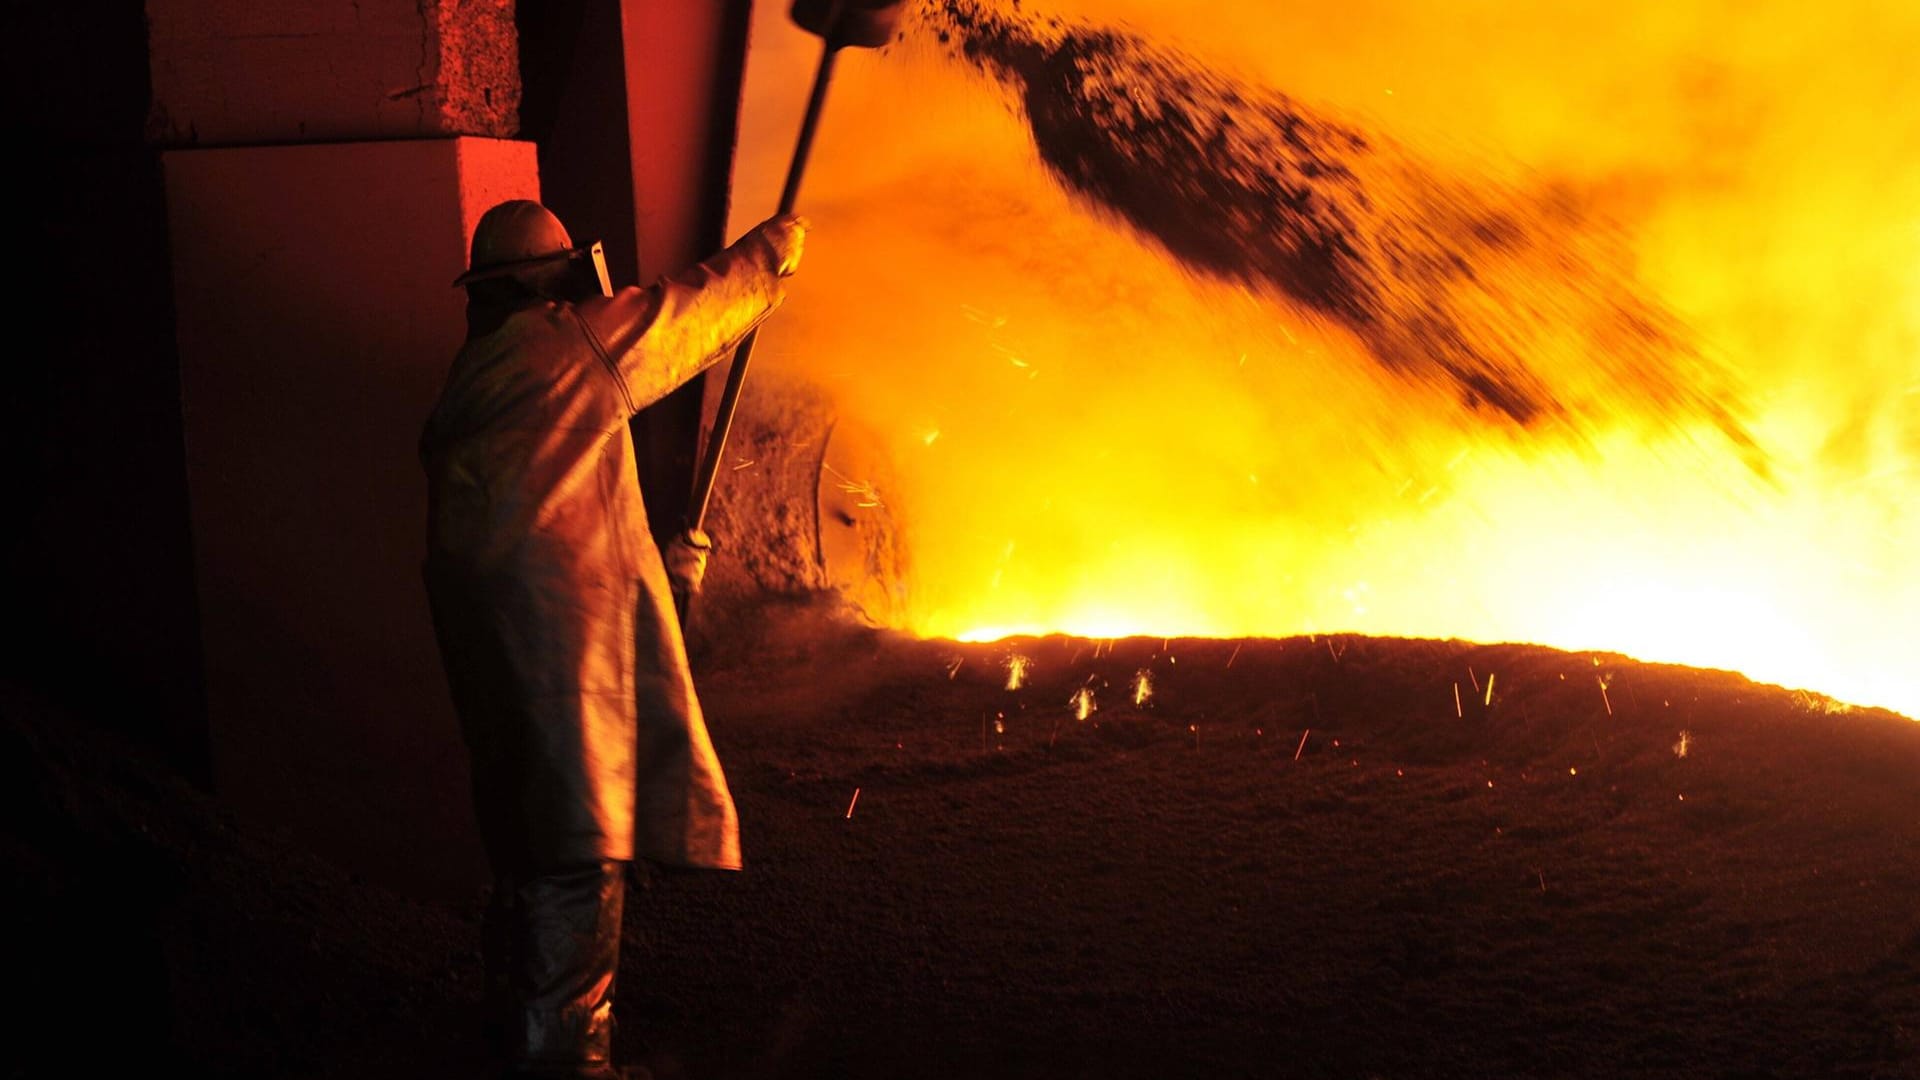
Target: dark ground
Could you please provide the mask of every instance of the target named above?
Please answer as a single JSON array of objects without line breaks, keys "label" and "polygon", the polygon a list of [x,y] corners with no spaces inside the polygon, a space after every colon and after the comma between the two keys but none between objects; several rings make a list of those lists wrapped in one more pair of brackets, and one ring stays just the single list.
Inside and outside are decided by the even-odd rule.
[{"label": "dark ground", "polygon": [[[1920,724],[1716,673],[1530,647],[1348,637],[1235,641],[1062,639],[966,645],[800,626],[749,654],[706,657],[701,684],[744,820],[748,872],[658,876],[631,897],[619,1003],[620,1045],[666,1078],[893,1077],[1920,1077]],[[400,899],[285,844],[238,828],[200,790],[51,701],[6,687],[6,878],[27,930],[12,946],[18,1044],[30,1048],[4,1075],[143,1075],[353,1077],[475,1075],[478,898],[453,907]],[[1033,659],[1028,686],[1008,692],[1003,660],[1013,647]],[[1067,702],[1082,685],[1095,689],[1098,711],[1077,722]],[[1134,708],[1129,685],[1143,667],[1155,681],[1149,708]]]}]

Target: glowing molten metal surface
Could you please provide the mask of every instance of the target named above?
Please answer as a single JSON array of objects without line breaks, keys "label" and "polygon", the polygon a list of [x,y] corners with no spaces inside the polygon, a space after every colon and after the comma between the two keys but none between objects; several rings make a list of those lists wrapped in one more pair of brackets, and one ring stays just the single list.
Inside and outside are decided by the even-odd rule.
[{"label": "glowing molten metal surface", "polygon": [[[1589,13],[1492,1],[1178,4],[1172,0],[1056,0],[1032,18],[989,4],[928,3],[884,53],[845,52],[801,203],[816,225],[806,265],[760,353],[832,390],[844,419],[877,433],[899,475],[875,497],[896,516],[907,557],[909,629],[974,639],[1056,631],[1092,636],[1274,636],[1326,632],[1532,642],[1718,668],[1920,716],[1920,121],[1905,66],[1920,50],[1920,8],[1862,0],[1811,10],[1794,3],[1613,4]],[[755,27],[734,206],[742,227],[772,207],[818,45],[764,4]],[[1234,200],[1279,156],[1305,196],[1291,218]],[[1138,140],[1164,131],[1169,100],[1202,136],[1229,116],[1234,137],[1143,152]],[[964,30],[985,18],[1030,66],[967,56]],[[1032,72],[1059,72],[1062,41],[1112,48],[1049,92]],[[1110,130],[1118,115],[1132,154],[1086,155],[1085,104]],[[1219,206],[1165,208],[1198,190]]]}]

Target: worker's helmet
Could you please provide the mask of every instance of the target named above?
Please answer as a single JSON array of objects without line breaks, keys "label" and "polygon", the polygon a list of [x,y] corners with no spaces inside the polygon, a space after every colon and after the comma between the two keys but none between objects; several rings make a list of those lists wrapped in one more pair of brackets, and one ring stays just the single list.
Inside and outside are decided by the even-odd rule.
[{"label": "worker's helmet", "polygon": [[586,254],[586,249],[574,247],[572,239],[558,218],[544,206],[532,200],[517,199],[499,203],[485,212],[477,224],[472,237],[468,270],[453,281],[456,287],[487,279],[512,276],[554,260]]}]

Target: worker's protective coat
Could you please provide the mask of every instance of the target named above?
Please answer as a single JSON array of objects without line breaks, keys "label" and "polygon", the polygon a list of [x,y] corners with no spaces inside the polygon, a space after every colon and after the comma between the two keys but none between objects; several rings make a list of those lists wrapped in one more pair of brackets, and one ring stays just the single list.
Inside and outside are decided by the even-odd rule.
[{"label": "worker's protective coat", "polygon": [[424,573],[442,655],[470,755],[479,828],[497,872],[642,858],[673,865],[737,870],[742,865],[735,809],[697,702],[665,570],[649,529],[636,476],[629,418],[728,353],[783,298],[776,250],[758,230],[708,262],[652,286],[571,304],[542,302],[514,313],[493,331],[469,337],[454,363],[420,445],[429,483],[429,541]]}]

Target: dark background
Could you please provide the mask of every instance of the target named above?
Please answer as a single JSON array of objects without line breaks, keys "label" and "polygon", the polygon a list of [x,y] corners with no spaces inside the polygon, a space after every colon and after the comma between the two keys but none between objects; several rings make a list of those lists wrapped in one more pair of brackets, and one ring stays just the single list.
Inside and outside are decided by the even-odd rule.
[{"label": "dark background", "polygon": [[0,661],[9,676],[58,691],[101,719],[153,746],[196,782],[209,783],[209,760],[197,625],[164,201],[157,154],[144,140],[150,89],[144,5],[136,0],[98,0],[77,4],[9,4],[5,10],[7,130],[16,194],[13,277],[27,289],[15,307],[4,422],[5,454],[16,510],[4,537],[9,639]]}]

